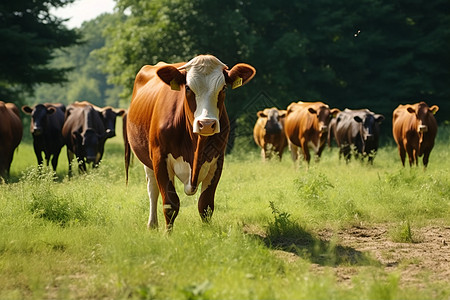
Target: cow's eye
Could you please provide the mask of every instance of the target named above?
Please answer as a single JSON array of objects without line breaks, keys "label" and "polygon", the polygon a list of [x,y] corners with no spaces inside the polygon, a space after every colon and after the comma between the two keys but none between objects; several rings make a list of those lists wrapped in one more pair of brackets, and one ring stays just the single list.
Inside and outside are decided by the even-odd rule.
[{"label": "cow's eye", "polygon": [[190,87],[187,85],[185,87],[186,92],[187,92],[191,91]]},{"label": "cow's eye", "polygon": [[227,85],[224,85],[223,89],[222,87],[222,92],[225,92],[227,89]]}]

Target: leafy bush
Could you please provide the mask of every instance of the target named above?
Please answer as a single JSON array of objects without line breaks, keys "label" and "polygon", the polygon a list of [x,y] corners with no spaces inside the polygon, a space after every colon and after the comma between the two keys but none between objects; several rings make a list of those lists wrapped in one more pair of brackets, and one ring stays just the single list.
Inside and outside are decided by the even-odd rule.
[{"label": "leafy bush", "polygon": [[63,226],[70,222],[86,221],[87,218],[86,213],[87,209],[83,204],[75,200],[72,194],[65,192],[61,195],[61,193],[54,181],[55,177],[53,171],[40,168],[32,168],[24,173],[22,181],[24,186],[24,190],[27,194],[24,199],[29,211],[36,216],[45,219]]}]

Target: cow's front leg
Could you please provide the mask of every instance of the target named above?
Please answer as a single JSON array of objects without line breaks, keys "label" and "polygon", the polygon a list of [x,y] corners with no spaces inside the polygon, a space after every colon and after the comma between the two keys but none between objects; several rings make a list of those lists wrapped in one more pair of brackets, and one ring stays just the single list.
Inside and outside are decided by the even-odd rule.
[{"label": "cow's front leg", "polygon": [[145,165],[145,170],[147,182],[147,189],[149,197],[150,209],[149,218],[147,226],[149,229],[152,228],[157,228],[158,226],[157,213],[157,203],[159,195],[159,190],[155,176],[154,171],[146,166]]},{"label": "cow's front leg", "polygon": [[198,210],[203,222],[209,222],[211,218],[214,211],[214,204],[215,192],[220,178],[223,166],[223,158],[219,158],[216,163],[211,165],[209,172],[205,179],[203,180],[201,193],[198,204]]},{"label": "cow's front leg", "polygon": [[69,150],[67,146],[67,150],[68,166],[68,176],[71,177],[72,177],[72,162],[74,158],[74,153],[70,150]]},{"label": "cow's front leg", "polygon": [[174,222],[179,212],[180,202],[174,186],[174,176],[169,176],[167,165],[166,161],[161,161],[156,164],[154,160],[154,168],[155,176],[158,186],[160,192],[162,197],[163,211],[166,223],[166,230],[171,231],[173,227]]},{"label": "cow's front leg", "polygon": [[37,141],[35,141],[33,142],[34,150],[35,154],[37,159],[38,165],[39,166],[43,165],[43,160],[42,156],[41,149],[39,146]]},{"label": "cow's front leg", "polygon": [[310,152],[307,141],[305,139],[301,141],[301,146],[303,153],[304,159],[307,163],[309,165],[311,157]]}]

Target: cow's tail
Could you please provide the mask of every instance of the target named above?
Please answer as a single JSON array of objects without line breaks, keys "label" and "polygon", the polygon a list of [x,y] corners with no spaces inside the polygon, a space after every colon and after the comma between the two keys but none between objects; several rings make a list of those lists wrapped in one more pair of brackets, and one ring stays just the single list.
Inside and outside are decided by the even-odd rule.
[{"label": "cow's tail", "polygon": [[332,140],[333,138],[336,125],[336,120],[333,118],[330,123],[329,126],[329,128],[327,134],[327,143],[329,148],[331,149]]},{"label": "cow's tail", "polygon": [[123,116],[123,134],[125,154],[124,157],[125,161],[126,185],[128,185],[128,181],[129,177],[128,172],[129,174],[129,169],[131,154],[131,148],[128,140],[127,133],[127,128],[126,130],[127,124],[127,114],[126,112]]}]

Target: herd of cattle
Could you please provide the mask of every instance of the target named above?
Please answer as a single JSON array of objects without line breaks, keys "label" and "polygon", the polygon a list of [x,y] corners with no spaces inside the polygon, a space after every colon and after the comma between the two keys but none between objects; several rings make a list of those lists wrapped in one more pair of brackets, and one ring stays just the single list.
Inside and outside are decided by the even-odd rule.
[{"label": "herd of cattle", "polygon": [[[274,107],[265,109],[257,113],[258,119],[254,127],[253,133],[256,144],[260,147],[263,160],[277,156],[281,159],[285,147],[289,146],[292,158],[295,163],[300,151],[303,155],[304,160],[309,163],[311,158],[310,149],[314,151],[317,160],[319,159],[326,143],[330,146],[333,138],[339,147],[339,158],[343,155],[347,162],[353,153],[356,157],[367,158],[371,164],[378,149],[380,128],[381,122],[385,119],[383,115],[374,113],[367,109],[351,110],[330,109],[328,105],[321,102],[301,102],[289,104],[286,110],[280,110]],[[440,109],[436,104],[430,107],[424,102],[414,104],[400,105],[393,111],[392,130],[397,145],[403,166],[404,166],[407,152],[410,166],[418,164],[418,158],[423,155],[423,165],[427,167],[430,153],[433,147],[437,131],[437,123],[433,115]]]},{"label": "herd of cattle", "polygon": [[[100,108],[88,102],[84,101],[74,103],[66,107],[62,104],[52,103],[38,104],[32,107],[24,105],[21,110],[26,114],[31,116],[30,130],[33,137],[33,148],[39,165],[43,165],[43,153],[48,167],[50,161],[54,172],[56,170],[61,149],[66,145],[69,164],[69,175],[72,175],[72,161],[75,155],[80,171],[86,171],[86,163],[93,163],[94,168],[98,165],[103,155],[105,140],[115,136],[115,129],[116,117],[124,114],[126,110],[109,107]],[[14,151],[22,139],[23,127],[16,104],[0,102],[0,178],[9,176],[10,168],[13,157]]]},{"label": "herd of cattle", "polygon": [[[170,230],[179,211],[180,202],[173,183],[176,176],[184,185],[184,192],[188,195],[194,195],[201,185],[201,192],[198,202],[198,212],[205,222],[212,216],[216,188],[221,176],[230,125],[224,102],[227,87],[234,89],[244,85],[252,79],[257,71],[251,66],[240,62],[230,69],[213,55],[200,55],[187,62],[173,64],[159,63],[153,66],[145,65],[138,73],[135,80],[131,102],[128,112],[110,107],[99,108],[87,102],[77,102],[66,107],[60,104],[39,104],[33,107],[23,106],[22,111],[31,116],[31,129],[35,153],[39,164],[43,164],[42,151],[48,165],[50,160],[55,171],[62,146],[67,146],[70,176],[72,158],[76,157],[80,170],[85,171],[87,162],[97,166],[103,156],[105,140],[114,136],[116,116],[124,116],[125,163],[127,178],[131,149],[145,167],[150,207],[148,227],[157,227],[157,200],[161,193],[166,229]],[[308,164],[311,158],[310,149],[319,158],[327,142],[334,138],[340,150],[338,154],[348,160],[352,154],[368,158],[371,163],[378,148],[379,126],[385,117],[365,109],[340,111],[321,102],[299,102],[289,104],[286,110],[268,108],[257,113],[258,119],[254,128],[254,140],[261,150],[264,160],[274,155],[281,157],[287,145],[295,162],[301,154]],[[393,134],[404,166],[407,152],[410,165],[417,164],[419,156],[424,156],[423,163],[426,167],[437,131],[437,125],[434,115],[439,108],[435,105],[429,107],[424,101],[416,104],[400,105],[393,111]],[[18,108],[14,104],[0,102],[0,176],[8,175],[14,150],[20,143],[23,130]]]}]

